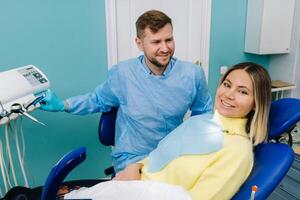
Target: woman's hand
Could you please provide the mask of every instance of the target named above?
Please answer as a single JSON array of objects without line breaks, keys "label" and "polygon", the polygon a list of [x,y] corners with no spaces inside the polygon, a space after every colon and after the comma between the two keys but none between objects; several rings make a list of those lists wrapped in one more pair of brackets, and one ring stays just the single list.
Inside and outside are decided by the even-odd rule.
[{"label": "woman's hand", "polygon": [[116,174],[115,178],[112,180],[123,180],[121,181],[130,180],[140,180],[141,178],[141,170],[143,166],[143,164],[137,163],[133,163],[135,164],[130,164],[122,171]]}]

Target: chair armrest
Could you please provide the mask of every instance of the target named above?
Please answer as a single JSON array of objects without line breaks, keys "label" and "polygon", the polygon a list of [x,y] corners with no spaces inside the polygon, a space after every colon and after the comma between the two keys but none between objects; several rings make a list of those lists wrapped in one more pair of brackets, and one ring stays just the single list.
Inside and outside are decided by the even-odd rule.
[{"label": "chair armrest", "polygon": [[48,176],[46,181],[43,187],[42,196],[41,200],[52,200],[56,199],[57,192],[59,187],[62,183],[65,177],[77,166],[86,159],[86,151],[85,147],[81,147],[79,148],[74,150],[68,153],[60,159],[57,163],[52,169]]},{"label": "chair armrest", "polygon": [[242,186],[237,194],[233,198],[233,200],[239,200],[250,199],[251,191],[251,187],[254,185],[258,186],[258,191],[255,196],[255,200],[263,200],[267,198],[282,180],[290,168],[293,162],[294,158],[294,153],[292,149],[288,145],[279,143],[269,143],[265,144],[261,144],[256,147],[254,151],[255,156],[254,161],[254,166],[250,175],[247,180]]}]

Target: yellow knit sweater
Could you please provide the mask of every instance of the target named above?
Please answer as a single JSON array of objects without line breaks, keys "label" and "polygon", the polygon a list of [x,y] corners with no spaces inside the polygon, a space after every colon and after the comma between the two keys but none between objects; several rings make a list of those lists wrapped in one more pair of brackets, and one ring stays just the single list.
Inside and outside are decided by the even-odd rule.
[{"label": "yellow knit sweater", "polygon": [[211,154],[199,155],[190,155],[182,156],[172,161],[159,172],[151,173],[147,172],[148,158],[140,162],[144,164],[142,171],[142,180],[155,180],[182,186],[189,191],[194,200],[226,200],[231,198],[237,192],[239,188],[246,179],[250,173],[253,165],[253,156],[252,145],[245,130],[246,123],[247,119],[223,117],[216,112],[215,116],[220,122],[224,130],[224,147],[220,150]]}]

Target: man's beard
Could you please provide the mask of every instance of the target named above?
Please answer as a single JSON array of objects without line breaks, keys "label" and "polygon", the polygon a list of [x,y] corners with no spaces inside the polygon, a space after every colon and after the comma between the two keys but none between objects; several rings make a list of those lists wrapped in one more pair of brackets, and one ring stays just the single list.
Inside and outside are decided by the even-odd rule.
[{"label": "man's beard", "polygon": [[165,68],[169,63],[173,55],[170,56],[168,63],[164,65],[165,64],[160,63],[157,59],[154,58],[150,59],[145,53],[145,55],[150,63],[154,65],[158,68]]},{"label": "man's beard", "polygon": [[159,68],[165,68],[168,64],[169,62],[165,65],[162,64],[155,59],[152,59],[148,61],[150,62],[154,65]]}]

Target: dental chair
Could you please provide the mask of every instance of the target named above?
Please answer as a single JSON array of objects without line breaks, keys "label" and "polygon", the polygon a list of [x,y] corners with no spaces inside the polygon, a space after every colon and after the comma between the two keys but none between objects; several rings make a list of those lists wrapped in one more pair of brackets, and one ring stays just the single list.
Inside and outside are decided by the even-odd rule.
[{"label": "dental chair", "polygon": [[[246,182],[242,185],[240,189],[233,198],[235,200],[243,200],[250,199],[252,186],[256,185],[259,188],[255,195],[255,200],[261,200],[266,199],[279,184],[288,171],[292,164],[294,159],[294,153],[291,147],[286,144],[278,142],[282,134],[290,132],[295,127],[297,122],[300,121],[300,99],[288,98],[277,100],[272,103],[269,118],[269,131],[268,142],[257,146],[254,150],[254,166],[252,171]],[[79,164],[84,161],[86,155],[84,146],[77,149],[65,155],[52,169],[48,176],[42,192],[42,200],[51,200],[56,199],[56,195],[59,187],[62,183],[65,177]],[[114,146],[114,141],[115,123],[117,112],[117,108],[114,108],[109,112],[102,114],[99,124],[99,139],[101,143],[107,146]],[[110,174],[114,172],[112,167],[105,171],[106,174]],[[292,139],[290,134],[289,144],[292,145]]]}]

